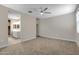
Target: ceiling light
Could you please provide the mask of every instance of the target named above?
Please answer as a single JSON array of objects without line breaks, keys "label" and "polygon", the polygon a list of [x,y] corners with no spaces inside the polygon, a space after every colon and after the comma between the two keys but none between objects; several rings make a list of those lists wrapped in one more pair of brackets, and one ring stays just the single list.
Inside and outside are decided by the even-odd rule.
[{"label": "ceiling light", "polygon": [[43,15],[42,11],[40,14]]}]

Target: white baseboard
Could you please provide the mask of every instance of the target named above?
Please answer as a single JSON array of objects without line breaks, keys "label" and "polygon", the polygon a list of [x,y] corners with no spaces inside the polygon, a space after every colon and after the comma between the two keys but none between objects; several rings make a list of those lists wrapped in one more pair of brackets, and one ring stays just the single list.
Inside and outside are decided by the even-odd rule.
[{"label": "white baseboard", "polygon": [[35,37],[30,37],[32,38],[22,39],[22,42],[32,40],[37,38]]},{"label": "white baseboard", "polygon": [[8,47],[8,44],[0,46],[0,48]]},{"label": "white baseboard", "polygon": [[[22,42],[32,40],[36,38],[37,37],[30,37],[32,38],[22,39]],[[0,48],[2,48],[10,46],[8,43],[7,44],[0,46]],[[21,42],[20,41],[20,43],[21,43]]]},{"label": "white baseboard", "polygon": [[79,46],[79,42],[78,37],[76,41],[78,48]]},{"label": "white baseboard", "polygon": [[78,47],[79,47],[79,42],[76,42]]},{"label": "white baseboard", "polygon": [[[40,35],[41,37],[52,38],[50,39],[55,38],[56,39],[69,41],[76,42],[75,40],[66,39],[66,38],[57,37],[55,36],[56,37],[51,36],[53,37],[46,35]],[[37,37],[32,37],[30,38],[22,39],[22,42],[32,40],[36,38]],[[6,45],[4,45],[0,46],[0,48],[3,48],[9,46],[7,43]],[[77,44],[79,48],[79,44],[77,42]]]},{"label": "white baseboard", "polygon": [[57,36],[53,36],[43,35],[39,35],[42,37],[51,38],[52,39],[53,38],[61,40],[69,41],[76,42],[75,40],[64,38]]}]

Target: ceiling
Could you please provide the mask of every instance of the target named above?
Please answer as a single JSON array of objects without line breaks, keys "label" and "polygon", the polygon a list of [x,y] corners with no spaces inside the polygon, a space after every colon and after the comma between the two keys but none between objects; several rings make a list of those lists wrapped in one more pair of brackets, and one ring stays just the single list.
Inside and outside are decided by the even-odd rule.
[{"label": "ceiling", "polygon": [[[77,5],[73,4],[4,4],[2,5],[12,9],[16,10],[20,12],[25,13],[32,16],[40,18],[46,18],[55,16],[62,15],[73,12],[76,10]],[[45,11],[47,12],[51,12],[51,14],[45,14],[41,15],[40,12],[39,8],[45,9],[43,8],[49,8]],[[32,11],[32,13],[28,13],[28,11]]]},{"label": "ceiling", "polygon": [[21,16],[22,15],[18,12],[14,10],[10,9],[8,9],[8,18],[11,20],[20,20]]}]

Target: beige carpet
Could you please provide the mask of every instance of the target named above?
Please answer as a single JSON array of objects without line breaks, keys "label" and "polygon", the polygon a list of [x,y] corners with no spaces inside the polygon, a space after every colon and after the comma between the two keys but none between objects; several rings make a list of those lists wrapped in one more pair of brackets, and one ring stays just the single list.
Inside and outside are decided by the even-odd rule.
[{"label": "beige carpet", "polygon": [[17,44],[21,42],[21,39],[14,38],[12,37],[8,37],[8,45],[10,45]]},{"label": "beige carpet", "polygon": [[66,41],[62,40],[54,39],[42,38],[39,38],[35,39],[28,41],[18,44],[12,45],[14,46],[9,46],[5,48],[0,49],[0,54],[3,55],[3,54],[6,55],[72,55],[79,54],[79,49],[76,44],[75,42]]}]

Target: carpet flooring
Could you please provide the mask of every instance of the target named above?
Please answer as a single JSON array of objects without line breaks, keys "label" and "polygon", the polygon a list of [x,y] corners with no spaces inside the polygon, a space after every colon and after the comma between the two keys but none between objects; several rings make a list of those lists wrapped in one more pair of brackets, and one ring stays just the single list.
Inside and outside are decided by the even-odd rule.
[{"label": "carpet flooring", "polygon": [[78,55],[79,53],[79,49],[76,44],[75,42],[67,41],[56,39],[52,39],[40,37],[38,37],[38,38],[24,42],[20,43],[10,46],[3,48],[0,49],[0,55]]}]

